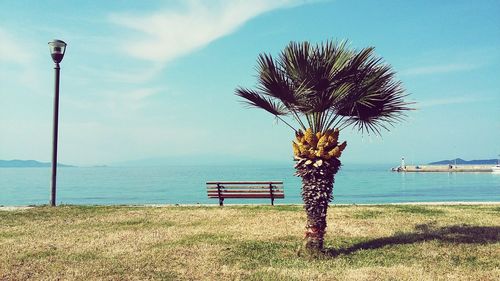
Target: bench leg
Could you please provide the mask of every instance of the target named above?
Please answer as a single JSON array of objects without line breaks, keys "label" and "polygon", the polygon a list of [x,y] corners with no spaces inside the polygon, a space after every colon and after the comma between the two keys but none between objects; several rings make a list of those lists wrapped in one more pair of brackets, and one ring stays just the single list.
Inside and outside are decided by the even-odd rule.
[{"label": "bench leg", "polygon": [[222,206],[223,206],[223,204],[224,198],[219,198],[219,205]]},{"label": "bench leg", "polygon": [[274,198],[271,198],[271,205],[274,206]]}]

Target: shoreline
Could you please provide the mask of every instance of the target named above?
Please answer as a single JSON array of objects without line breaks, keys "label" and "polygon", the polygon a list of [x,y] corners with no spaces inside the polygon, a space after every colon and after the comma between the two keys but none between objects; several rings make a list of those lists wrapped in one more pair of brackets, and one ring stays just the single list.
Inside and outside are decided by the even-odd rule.
[{"label": "shoreline", "polygon": [[493,173],[493,167],[496,165],[472,165],[464,164],[450,165],[452,164],[446,165],[427,165],[406,165],[392,168],[391,171],[396,172],[436,172],[441,173],[445,172],[452,173],[456,172],[467,173]]},{"label": "shoreline", "polygon": [[[402,205],[436,206],[448,206],[471,205],[500,205],[500,201],[487,201],[483,202],[473,201],[469,202],[465,201],[446,201],[444,202],[411,202],[389,203],[364,203],[356,204],[358,203],[346,204],[330,204],[330,206],[379,206]],[[125,207],[148,208],[179,207],[221,207],[217,204],[152,204],[130,205],[97,205],[76,204],[72,205],[61,205],[65,206],[103,207]],[[27,210],[35,208],[47,206],[48,205],[39,205],[35,206],[0,206],[0,211],[14,211]],[[225,204],[224,206],[230,207],[233,206],[247,206],[251,207],[260,206],[272,206],[269,204]],[[275,206],[301,206],[304,204],[296,204],[291,203],[287,204],[275,204]]]}]

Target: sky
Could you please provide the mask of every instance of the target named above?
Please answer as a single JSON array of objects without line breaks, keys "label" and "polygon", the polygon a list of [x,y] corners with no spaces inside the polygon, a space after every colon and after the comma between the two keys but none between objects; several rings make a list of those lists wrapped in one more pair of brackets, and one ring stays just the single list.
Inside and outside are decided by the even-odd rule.
[{"label": "sky", "polygon": [[51,158],[54,84],[54,71],[47,44],[53,38],[69,43],[61,67],[58,162],[77,165],[95,165],[152,161],[166,161],[171,163],[291,163],[293,131],[262,110],[246,108],[234,94],[235,87],[256,87],[256,58],[261,53],[276,55],[291,41],[319,43],[329,40],[349,40],[352,48],[375,47],[376,53],[392,66],[409,94],[408,101],[416,102],[407,119],[379,136],[363,135],[349,128],[341,132],[341,139],[347,140],[348,146],[341,159],[345,163],[398,163],[403,155],[409,163],[422,163],[459,157],[466,159],[492,159],[500,153],[500,1],[451,1],[382,1],[360,0],[349,1],[265,0],[113,1],[51,1],[5,0],[0,2],[0,159],[32,159],[49,162]]}]

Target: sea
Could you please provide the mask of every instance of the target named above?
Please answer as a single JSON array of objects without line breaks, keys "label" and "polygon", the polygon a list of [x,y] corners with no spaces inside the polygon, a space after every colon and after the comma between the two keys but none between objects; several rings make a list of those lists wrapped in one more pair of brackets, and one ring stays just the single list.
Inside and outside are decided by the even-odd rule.
[{"label": "sea", "polygon": [[[70,167],[58,168],[57,183],[57,204],[100,205],[189,204],[218,204],[217,199],[207,198],[206,181],[284,181],[285,198],[276,200],[276,204],[301,204],[301,180],[294,175],[293,163],[289,165],[277,165],[179,166],[129,167]],[[335,177],[333,204],[373,204],[415,202],[481,202],[500,201],[500,174],[488,173],[399,173],[390,171],[391,165],[376,165],[344,164]],[[51,172],[50,168],[0,168],[0,206],[23,206],[48,204],[50,196],[50,182]],[[224,204],[269,204],[271,200],[259,199],[226,199]]]}]

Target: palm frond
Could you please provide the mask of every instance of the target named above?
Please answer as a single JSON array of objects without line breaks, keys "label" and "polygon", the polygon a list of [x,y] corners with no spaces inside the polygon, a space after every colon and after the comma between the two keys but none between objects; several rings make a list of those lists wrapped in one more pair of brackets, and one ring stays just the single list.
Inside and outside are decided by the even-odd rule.
[{"label": "palm frond", "polygon": [[281,68],[282,68],[293,83],[299,83],[295,85],[296,87],[304,81],[308,80],[308,76],[310,72],[310,65],[309,60],[311,51],[311,47],[309,42],[296,43],[297,42],[290,42],[288,46],[282,51],[279,57],[279,64]]},{"label": "palm frond", "polygon": [[403,100],[407,96],[401,82],[394,79],[394,73],[389,65],[374,66],[373,62],[379,60],[373,60],[359,72],[355,78],[360,80],[353,84],[355,85],[351,91],[340,104],[338,114],[348,117],[348,119],[353,121],[352,124],[362,132],[380,134],[380,129],[389,129],[383,124],[391,124],[401,120],[406,116],[405,112],[411,109],[408,103]]},{"label": "palm frond", "polygon": [[260,92],[271,97],[279,99],[284,105],[288,107],[292,107],[297,104],[297,100],[293,86],[287,78],[284,72],[280,67],[276,65],[271,55],[264,54],[260,54],[258,60],[259,82],[258,89]]},{"label": "palm frond", "polygon": [[243,102],[252,107],[255,107],[263,109],[268,112],[276,116],[287,115],[288,111],[284,105],[274,101],[271,99],[262,95],[255,91],[247,89],[241,88],[236,88],[236,95],[241,97],[245,99]]}]

